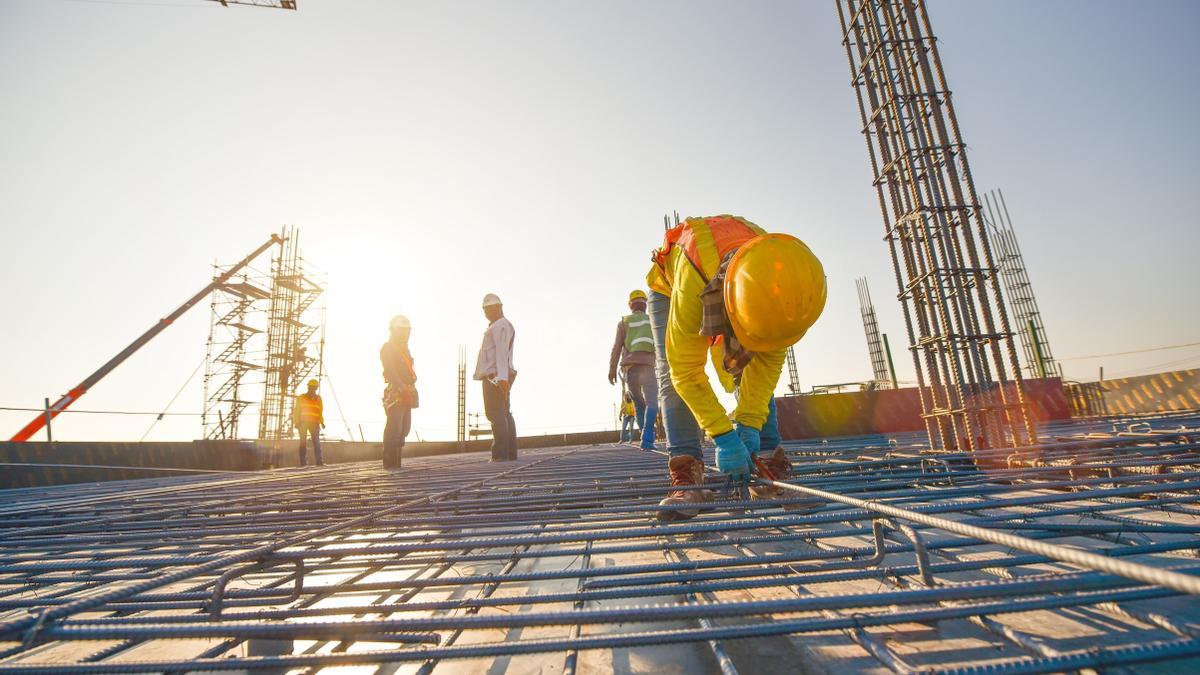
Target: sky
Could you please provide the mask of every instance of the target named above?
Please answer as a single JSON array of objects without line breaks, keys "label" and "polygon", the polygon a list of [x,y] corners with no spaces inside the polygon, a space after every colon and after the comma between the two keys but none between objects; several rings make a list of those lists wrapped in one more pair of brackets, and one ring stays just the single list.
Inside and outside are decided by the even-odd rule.
[{"label": "sky", "polygon": [[[804,239],[824,262],[830,290],[825,313],[796,349],[803,388],[871,378],[853,280],[866,276],[901,379],[913,380],[912,360],[903,354],[903,323],[833,1],[636,1],[436,2],[300,0],[296,13],[188,0],[0,0],[0,289],[0,407],[31,407],[57,398],[209,281],[213,262],[233,263],[286,224],[299,228],[304,255],[327,274],[327,435],[381,438],[379,350],[391,315],[408,314],[422,400],[410,438],[454,438],[457,347],[465,344],[472,363],[486,322],[478,306],[485,292],[499,293],[517,330],[513,411],[522,435],[611,428],[617,392],[606,380],[609,349],[629,291],[642,286],[651,250],[661,243],[663,213],[691,216],[731,213]],[[1200,238],[1197,192],[1200,3],[1188,2],[929,0],[929,6],[978,190],[1003,189],[1042,311],[1049,341],[1070,379],[1095,379],[1200,365],[1200,346],[1097,359],[1084,356],[1200,342],[1194,266]],[[80,410],[158,412],[179,392],[170,416],[73,414],[55,420],[55,440],[185,440],[199,437],[203,363],[210,316],[204,301],[76,403]],[[0,436],[16,432],[30,413],[0,410]],[[483,410],[476,383],[469,383],[468,411]]]}]

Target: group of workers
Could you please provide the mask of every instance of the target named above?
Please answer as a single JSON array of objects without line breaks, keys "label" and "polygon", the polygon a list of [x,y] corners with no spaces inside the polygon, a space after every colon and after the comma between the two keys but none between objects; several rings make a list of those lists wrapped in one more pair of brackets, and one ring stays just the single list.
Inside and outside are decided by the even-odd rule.
[{"label": "group of workers", "polygon": [[[517,373],[512,364],[515,329],[504,315],[502,302],[497,295],[490,293],[483,298],[482,310],[489,323],[484,335],[475,367],[474,379],[482,382],[485,415],[491,424],[493,439],[491,451],[493,462],[516,460],[517,452],[515,423],[511,411],[509,395]],[[379,350],[385,386],[382,402],[386,417],[383,439],[382,463],[386,469],[400,469],[406,437],[411,429],[412,411],[419,403],[414,362],[409,346],[412,324],[406,316],[397,315],[389,323],[389,338]],[[293,425],[300,435],[299,466],[307,466],[307,439],[312,438],[316,464],[323,467],[319,435],[324,424],[322,399],[317,392],[319,384],[316,379],[308,381],[308,392],[297,396],[293,410]]]},{"label": "group of workers", "polygon": [[[705,486],[702,438],[708,435],[716,446],[716,470],[732,479],[743,480],[753,476],[783,480],[791,475],[791,467],[781,446],[774,397],[788,348],[800,340],[821,314],[827,297],[823,266],[806,244],[792,235],[768,232],[739,216],[721,215],[688,219],[667,231],[663,245],[653,253],[647,284],[650,293],[635,289],[628,297],[629,313],[618,322],[607,376],[611,385],[623,381],[623,441],[634,442],[633,425],[640,430],[639,446],[650,451],[656,449],[656,424],[661,414],[666,437],[671,489],[655,511],[660,521],[693,518],[714,496]],[[488,322],[473,378],[482,382],[485,413],[493,429],[492,462],[516,459],[516,432],[508,398],[516,372],[511,365],[515,332],[497,295],[487,294],[482,305]],[[387,414],[383,466],[398,469],[413,407],[417,407],[416,376],[408,346],[411,323],[399,315],[390,322],[391,337],[380,352],[386,386],[383,404]],[[315,381],[309,381],[309,392],[296,398],[296,426],[301,431],[300,464],[305,462],[305,438],[312,437],[318,465],[321,461],[318,426],[324,426]],[[705,371],[710,358],[722,389],[736,396],[737,405],[730,413],[722,406]],[[783,491],[768,485],[751,485],[751,498],[778,499]],[[791,507],[808,508],[802,501]]]}]

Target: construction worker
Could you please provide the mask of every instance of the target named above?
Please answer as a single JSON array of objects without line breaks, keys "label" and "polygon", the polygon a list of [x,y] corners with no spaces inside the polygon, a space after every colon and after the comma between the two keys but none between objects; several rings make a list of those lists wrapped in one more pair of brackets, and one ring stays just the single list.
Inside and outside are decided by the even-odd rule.
[{"label": "construction worker", "polygon": [[654,340],[646,311],[647,297],[644,291],[637,289],[630,293],[628,303],[631,313],[625,316],[618,322],[615,340],[611,351],[608,377],[610,384],[616,384],[618,361],[623,374],[626,390],[631,396],[635,407],[637,424],[641,432],[641,446],[645,449],[654,449],[656,420],[658,411],[658,389],[654,366]]},{"label": "construction worker", "polygon": [[485,414],[491,425],[493,440],[491,449],[493,462],[517,460],[517,450],[515,422],[511,413],[510,400],[511,387],[516,375],[512,366],[515,329],[504,315],[501,300],[497,295],[490,293],[483,298],[482,308],[489,324],[482,341],[473,378],[482,383]]},{"label": "construction worker", "polygon": [[323,416],[323,402],[317,391],[319,384],[316,379],[310,379],[307,384],[307,392],[296,397],[293,412],[293,427],[298,430],[300,438],[299,455],[299,466],[306,466],[307,440],[311,435],[314,451],[314,457],[317,466],[324,466],[320,441],[320,429],[325,427]]},{"label": "construction worker", "polygon": [[623,399],[620,409],[620,414],[622,426],[620,438],[620,442],[625,443],[632,443],[634,436],[634,432],[636,417],[636,408],[632,397],[628,391],[623,392]]},{"label": "construction worker", "polygon": [[[660,505],[682,507],[657,511],[660,521],[694,518],[701,503],[712,500],[712,493],[699,487],[704,483],[701,430],[715,440],[717,470],[738,480],[759,473],[755,457],[779,480],[789,476],[791,468],[781,447],[773,399],[788,347],[797,342],[820,315],[825,303],[826,287],[822,264],[801,240],[786,234],[770,234],[742,218],[724,215],[688,219],[666,233],[664,246],[653,254],[654,263],[647,278],[651,292],[648,305],[656,351],[656,368],[670,457],[668,467],[674,489]],[[710,354],[721,384],[727,392],[737,391],[738,403],[731,417],[720,403],[704,370]],[[751,487],[753,498],[781,497],[778,488]]]},{"label": "construction worker", "polygon": [[380,349],[380,358],[386,385],[383,397],[383,404],[387,421],[384,430],[382,464],[386,469],[400,469],[402,461],[402,453],[406,437],[410,430],[412,410],[420,404],[415,384],[417,380],[409,347],[411,324],[407,317],[398,314],[389,321],[389,338]]}]

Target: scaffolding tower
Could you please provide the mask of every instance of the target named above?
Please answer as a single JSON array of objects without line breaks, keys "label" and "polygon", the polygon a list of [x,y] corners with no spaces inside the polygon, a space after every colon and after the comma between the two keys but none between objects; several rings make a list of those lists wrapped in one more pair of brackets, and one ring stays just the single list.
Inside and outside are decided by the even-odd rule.
[{"label": "scaffolding tower", "polygon": [[[235,439],[239,437],[241,421],[246,409],[258,402],[249,398],[249,394],[263,384],[266,316],[270,297],[269,287],[270,277],[263,272],[245,272],[235,281],[226,282],[215,289],[211,297],[211,314],[204,382],[204,406],[201,417],[203,437],[207,439]],[[230,266],[214,266],[214,278],[220,277]]]},{"label": "scaffolding tower", "polygon": [[869,288],[866,278],[862,277],[855,280],[869,354],[873,372],[872,388],[883,389],[891,388],[892,384],[883,344],[878,327],[877,316],[869,292]]},{"label": "scaffolding tower", "polygon": [[1017,327],[1025,358],[1025,367],[1031,377],[1062,377],[1061,368],[1052,354],[1040,312],[1002,192],[998,189],[983,195],[986,208],[985,217],[996,245],[997,260],[1008,301],[1013,309],[1013,319]]},{"label": "scaffolding tower", "polygon": [[1036,439],[1032,417],[1026,408],[1024,386],[995,264],[938,49],[923,0],[837,0],[843,38],[885,228],[918,381],[923,415],[934,449],[967,450],[1032,444]]},{"label": "scaffolding tower", "polygon": [[790,395],[795,396],[800,394],[800,383],[797,363],[794,351],[794,346],[789,346],[786,353],[786,359],[789,377],[789,389]]},{"label": "scaffolding tower", "polygon": [[324,279],[301,256],[297,229],[285,227],[282,234],[283,242],[278,255],[272,262],[271,290],[266,339],[265,380],[259,418],[259,439],[276,441],[291,437],[293,432],[291,414],[297,390],[301,388],[306,378],[322,372],[322,324],[324,311],[316,302],[323,297]]}]

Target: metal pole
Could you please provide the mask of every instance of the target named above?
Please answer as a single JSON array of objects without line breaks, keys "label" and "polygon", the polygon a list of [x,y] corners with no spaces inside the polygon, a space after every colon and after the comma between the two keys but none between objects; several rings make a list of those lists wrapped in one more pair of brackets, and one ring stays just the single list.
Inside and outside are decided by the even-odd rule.
[{"label": "metal pole", "polygon": [[1044,356],[1035,322],[1032,318],[1028,320],[1028,328],[1040,377],[1044,379],[1047,377],[1047,370]]},{"label": "metal pole", "polygon": [[892,383],[893,389],[898,389],[898,382],[895,371],[891,352],[887,334],[882,334],[883,344],[887,360],[888,367]]},{"label": "metal pole", "polygon": [[44,398],[45,421],[47,440],[47,442],[52,442],[51,421],[52,417],[51,412],[50,401],[48,397]]}]

